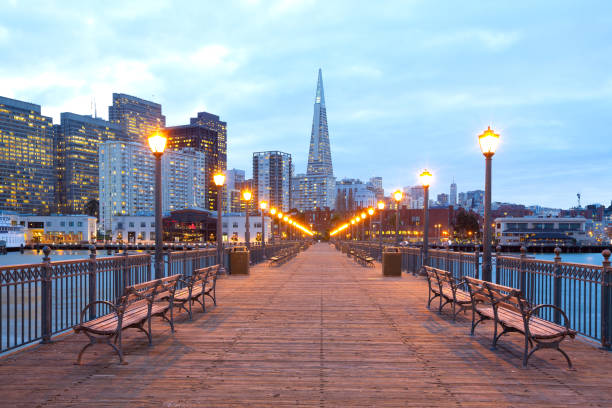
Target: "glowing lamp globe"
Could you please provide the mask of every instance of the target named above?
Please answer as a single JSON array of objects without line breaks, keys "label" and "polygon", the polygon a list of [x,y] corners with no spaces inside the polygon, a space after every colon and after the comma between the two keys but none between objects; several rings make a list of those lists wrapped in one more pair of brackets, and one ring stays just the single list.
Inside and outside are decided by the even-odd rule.
[{"label": "glowing lamp globe", "polygon": [[167,138],[162,135],[158,133],[156,133],[148,138],[148,140],[149,146],[153,154],[162,154],[164,151],[166,146]]},{"label": "glowing lamp globe", "polygon": [[482,152],[484,156],[492,156],[494,155],[499,142],[499,134],[495,134],[493,130],[491,130],[489,126],[482,134],[478,136],[479,144]]},{"label": "glowing lamp globe", "polygon": [[398,190],[393,193],[394,200],[397,202],[400,202],[402,199],[403,195],[401,191],[399,190]]},{"label": "glowing lamp globe", "polygon": [[278,218],[282,220],[283,216],[284,215],[280,212],[277,214]]},{"label": "glowing lamp globe", "polygon": [[385,203],[383,201],[379,201],[377,204],[378,209],[380,210],[384,210],[385,207]]},{"label": "glowing lamp globe", "polygon": [[225,175],[221,173],[220,173],[213,175],[213,179],[216,186],[223,186],[225,181]]},{"label": "glowing lamp globe", "polygon": [[242,193],[243,199],[243,200],[248,201],[250,201],[252,197],[252,193],[251,192],[247,190]]},{"label": "glowing lamp globe", "polygon": [[270,214],[275,215],[277,211],[276,208],[272,207],[270,210]]},{"label": "glowing lamp globe", "polygon": [[427,187],[429,187],[431,183],[433,176],[427,169],[423,169],[425,170],[419,175],[419,180],[422,186]]},{"label": "glowing lamp globe", "polygon": [[361,215],[361,219],[365,219],[366,218],[366,214],[364,211]]},{"label": "glowing lamp globe", "polygon": [[368,211],[368,213],[370,216],[374,214],[374,210],[373,208],[369,208]]},{"label": "glowing lamp globe", "polygon": [[267,205],[268,205],[266,201],[262,201],[260,204],[260,209],[264,210],[267,209]]}]

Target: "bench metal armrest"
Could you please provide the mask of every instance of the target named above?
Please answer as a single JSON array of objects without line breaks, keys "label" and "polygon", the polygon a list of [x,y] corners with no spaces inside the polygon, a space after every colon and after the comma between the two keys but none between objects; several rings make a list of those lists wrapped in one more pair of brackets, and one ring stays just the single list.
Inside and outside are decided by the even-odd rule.
[{"label": "bench metal armrest", "polygon": [[539,310],[540,309],[546,308],[550,308],[560,312],[563,317],[565,322],[565,327],[567,331],[571,330],[570,325],[570,321],[565,312],[560,308],[554,305],[550,304],[541,304],[529,310],[527,314],[526,323],[528,329],[529,327],[529,323],[532,317],[532,316],[536,315],[536,317],[539,317],[535,312]]},{"label": "bench metal armrest", "polygon": [[119,322],[120,317],[122,314],[122,310],[116,305],[111,302],[107,301],[98,300],[90,303],[84,307],[80,314],[80,321],[79,326],[82,326],[84,322],[84,318],[85,314],[90,308],[91,307],[98,304],[103,304],[109,306],[114,313],[115,313],[117,317]]}]

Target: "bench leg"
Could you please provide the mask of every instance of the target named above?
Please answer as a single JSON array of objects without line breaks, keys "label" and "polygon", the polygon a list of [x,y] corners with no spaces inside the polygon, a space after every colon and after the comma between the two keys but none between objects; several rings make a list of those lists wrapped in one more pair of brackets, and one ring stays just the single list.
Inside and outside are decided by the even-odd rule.
[{"label": "bench leg", "polygon": [[[137,326],[136,328],[146,334],[149,342],[149,345],[152,345],[152,337],[150,333],[150,318],[149,320],[149,331],[146,330],[143,326],[144,322]],[[118,339],[120,340],[119,335],[116,340]]]},{"label": "bench leg", "polygon": [[541,349],[546,348],[554,349],[561,353],[565,358],[568,365],[568,370],[573,368],[570,358],[565,351],[560,348],[561,340],[553,342],[547,343],[545,342],[541,343],[537,342],[536,346],[530,351],[532,352],[527,353],[528,348],[527,347],[527,339],[525,346],[523,362],[523,368],[526,368],[529,359],[536,351]]},{"label": "bench leg", "polygon": [[78,355],[77,360],[75,364],[80,365],[81,363],[82,356],[86,349],[87,349],[93,345],[94,343],[95,345],[95,341],[90,341],[90,343],[86,344],[80,351]]}]

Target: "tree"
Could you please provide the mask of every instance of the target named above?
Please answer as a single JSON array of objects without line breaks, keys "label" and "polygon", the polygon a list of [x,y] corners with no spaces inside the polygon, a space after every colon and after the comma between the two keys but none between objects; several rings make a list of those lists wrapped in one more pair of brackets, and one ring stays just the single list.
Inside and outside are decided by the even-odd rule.
[{"label": "tree", "polygon": [[98,218],[99,214],[99,204],[98,200],[94,199],[91,199],[85,204],[84,209],[85,214]]},{"label": "tree", "polygon": [[469,210],[469,212],[462,208],[460,208],[457,212],[455,217],[454,228],[455,233],[461,238],[465,238],[469,236],[471,231],[472,236],[478,236],[480,231],[479,222],[479,218],[477,214]]}]

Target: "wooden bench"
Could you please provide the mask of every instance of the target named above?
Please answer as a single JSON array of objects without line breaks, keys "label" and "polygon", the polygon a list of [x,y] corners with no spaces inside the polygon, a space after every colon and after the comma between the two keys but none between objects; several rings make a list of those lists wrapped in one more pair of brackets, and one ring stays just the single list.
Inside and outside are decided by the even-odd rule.
[{"label": "wooden bench", "polygon": [[355,259],[360,265],[365,266],[374,266],[374,258],[373,258],[366,254],[366,252],[361,250],[353,250],[355,251],[351,251],[354,261]]},{"label": "wooden bench", "polygon": [[292,248],[288,248],[288,249],[281,250],[278,254],[270,258],[269,259],[269,264],[279,266],[283,264],[291,259],[298,254],[296,250]]},{"label": "wooden bench", "polygon": [[[151,317],[160,316],[170,324],[171,329],[174,333],[173,310],[173,299],[177,283],[182,275],[174,275],[169,277],[146,282],[128,287],[116,304],[106,301],[96,301],[89,304],[82,310],[80,317],[80,323],[72,329],[77,333],[83,332],[91,341],[83,347],[78,355],[76,364],[80,364],[82,356],[85,350],[96,343],[105,343],[112,347],[119,357],[121,364],[125,364],[123,357],[121,332],[129,328],[135,328],[147,334],[150,346],[152,344]],[[85,322],[84,317],[91,307],[101,307],[109,311],[104,315]],[[143,328],[147,323],[147,329]],[[169,311],[170,317],[166,316]]]},{"label": "wooden bench", "polygon": [[[428,303],[427,305],[428,309],[433,299],[439,297],[439,305],[438,312],[441,313],[444,306],[450,303],[452,307],[453,320],[456,320],[457,314],[471,307],[472,301],[468,291],[460,288],[467,285],[463,280],[457,280],[450,272],[440,269],[428,266],[424,266],[426,273],[429,289]],[[456,306],[460,308],[457,310]]]},{"label": "wooden bench", "polygon": [[[574,338],[578,332],[570,328],[570,322],[563,310],[553,305],[545,304],[534,306],[530,305],[524,297],[519,289],[496,284],[469,277],[465,277],[472,301],[472,323],[471,332],[473,336],[476,325],[485,320],[493,320],[494,326],[492,349],[495,349],[500,336],[510,332],[517,332],[524,335],[523,368],[526,366],[531,355],[538,350],[547,348],[559,351],[565,358],[571,370],[572,366],[570,358],[560,347],[560,343],[567,337]],[[564,325],[553,323],[538,316],[539,311],[546,308],[555,309],[564,320]],[[501,326],[502,332],[498,334],[497,324]]]},{"label": "wooden bench", "polygon": [[180,280],[185,286],[174,293],[173,303],[180,309],[187,311],[190,320],[192,320],[192,306],[194,302],[198,302],[202,307],[204,313],[206,311],[205,304],[205,296],[210,296],[216,306],[216,282],[220,265],[211,266],[195,270],[192,275]]}]

